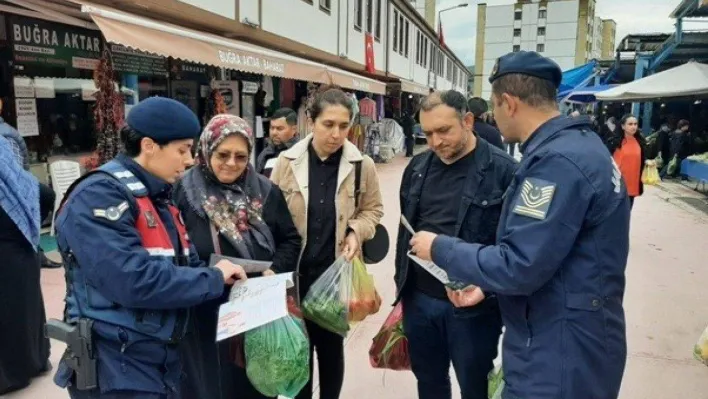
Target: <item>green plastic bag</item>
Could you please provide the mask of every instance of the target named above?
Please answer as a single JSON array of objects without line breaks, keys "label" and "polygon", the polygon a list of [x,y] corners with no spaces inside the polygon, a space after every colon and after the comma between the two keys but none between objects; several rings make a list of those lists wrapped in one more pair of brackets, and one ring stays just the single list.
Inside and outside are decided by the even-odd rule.
[{"label": "green plastic bag", "polygon": [[292,399],[301,391],[310,378],[309,365],[310,357],[309,342],[306,335],[304,323],[295,317],[289,315],[252,330],[246,332],[244,345],[246,369],[247,376],[252,384],[261,394],[271,397],[284,396]]},{"label": "green plastic bag", "polygon": [[669,163],[667,167],[667,174],[670,175],[674,175],[677,170],[678,166],[678,158],[675,154]]},{"label": "green plastic bag", "polygon": [[503,372],[500,366],[491,371],[488,378],[488,399],[501,399],[505,384],[503,377]]}]

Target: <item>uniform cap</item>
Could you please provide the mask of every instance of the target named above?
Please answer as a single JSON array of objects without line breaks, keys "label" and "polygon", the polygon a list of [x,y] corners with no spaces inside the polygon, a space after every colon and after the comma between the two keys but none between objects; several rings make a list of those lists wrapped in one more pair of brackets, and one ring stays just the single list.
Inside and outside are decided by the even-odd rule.
[{"label": "uniform cap", "polygon": [[497,59],[489,78],[489,82],[492,83],[499,78],[508,74],[521,74],[535,77],[552,82],[557,89],[559,87],[562,79],[562,71],[556,62],[535,52],[525,51],[519,51],[507,54]]},{"label": "uniform cap", "polygon": [[139,103],[131,109],[126,120],[127,124],[141,135],[163,143],[178,140],[196,138],[200,133],[201,127],[198,119],[192,110],[183,104],[175,100],[162,97],[151,97]]}]

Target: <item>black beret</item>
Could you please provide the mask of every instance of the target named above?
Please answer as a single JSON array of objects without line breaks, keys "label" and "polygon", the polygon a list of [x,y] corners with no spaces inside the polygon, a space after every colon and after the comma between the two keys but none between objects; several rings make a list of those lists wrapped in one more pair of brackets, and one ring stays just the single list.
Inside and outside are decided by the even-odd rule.
[{"label": "black beret", "polygon": [[522,74],[532,76],[552,82],[557,89],[559,87],[562,79],[562,71],[556,62],[535,52],[527,51],[520,51],[510,53],[498,58],[492,70],[488,81],[492,83],[497,79],[508,74]]},{"label": "black beret", "polygon": [[152,97],[142,101],[130,109],[126,122],[133,129],[143,136],[148,137],[159,142],[166,142],[185,139],[192,139],[200,135],[201,126],[198,119],[192,110],[182,103],[172,99],[161,97]]}]

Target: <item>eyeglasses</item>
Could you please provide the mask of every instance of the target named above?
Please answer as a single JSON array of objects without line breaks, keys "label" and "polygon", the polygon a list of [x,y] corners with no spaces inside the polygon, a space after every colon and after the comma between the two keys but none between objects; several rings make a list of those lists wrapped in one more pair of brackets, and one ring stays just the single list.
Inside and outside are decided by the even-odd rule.
[{"label": "eyeglasses", "polygon": [[235,163],[243,164],[241,163],[247,163],[249,159],[248,155],[243,154],[241,153],[237,153],[233,154],[228,152],[215,152],[214,157],[220,162],[225,163],[229,161],[229,160],[233,158]]}]

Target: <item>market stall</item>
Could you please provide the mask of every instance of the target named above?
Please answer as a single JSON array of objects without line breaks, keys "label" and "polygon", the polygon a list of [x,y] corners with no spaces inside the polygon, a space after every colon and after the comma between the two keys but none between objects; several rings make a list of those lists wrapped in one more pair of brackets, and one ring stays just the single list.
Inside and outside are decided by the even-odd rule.
[{"label": "market stall", "polygon": [[618,86],[609,90],[603,91],[596,94],[596,98],[600,101],[631,101],[635,102],[654,101],[660,99],[694,97],[703,97],[708,95],[708,65],[692,61],[680,66],[660,72],[638,80]]},{"label": "market stall", "polygon": [[705,190],[705,184],[708,183],[708,153],[704,153],[691,156],[681,162],[681,174],[685,175],[691,179],[696,181],[696,190],[699,184],[702,184]]}]

